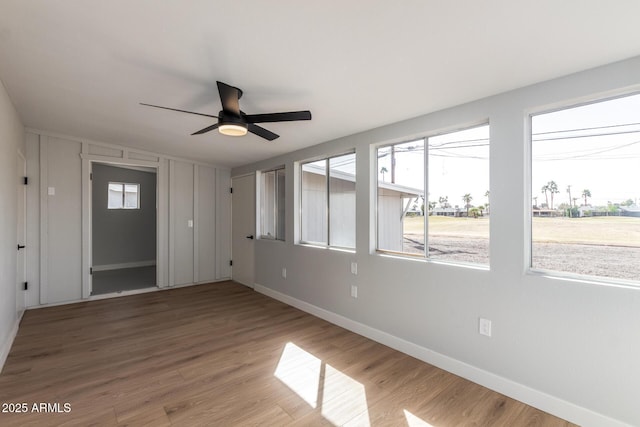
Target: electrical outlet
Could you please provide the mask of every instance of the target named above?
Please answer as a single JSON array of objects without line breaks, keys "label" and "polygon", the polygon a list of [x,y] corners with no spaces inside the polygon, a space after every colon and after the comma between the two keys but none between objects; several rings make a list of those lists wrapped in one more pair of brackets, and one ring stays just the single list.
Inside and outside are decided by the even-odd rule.
[{"label": "electrical outlet", "polygon": [[282,278],[285,278],[286,280],[287,274],[287,270],[286,268],[282,268]]},{"label": "electrical outlet", "polygon": [[187,221],[187,224],[188,228],[193,228],[194,224],[193,219],[192,221],[191,219]]},{"label": "electrical outlet", "polygon": [[358,288],[357,286],[353,285],[351,285],[351,297],[356,298],[357,298]]},{"label": "electrical outlet", "polygon": [[357,262],[351,262],[351,273],[355,275],[357,275]]},{"label": "electrical outlet", "polygon": [[480,318],[479,321],[479,334],[489,337],[493,336],[492,335],[492,324],[491,320]]}]

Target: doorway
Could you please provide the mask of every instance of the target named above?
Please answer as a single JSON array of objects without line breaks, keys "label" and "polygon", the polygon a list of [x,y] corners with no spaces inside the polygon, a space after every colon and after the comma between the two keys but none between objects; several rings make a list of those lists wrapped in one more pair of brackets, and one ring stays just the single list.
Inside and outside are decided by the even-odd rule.
[{"label": "doorway", "polygon": [[236,281],[252,288],[254,287],[254,240],[256,232],[256,189],[255,175],[250,175],[233,178],[232,209],[232,247],[233,261],[232,278]]},{"label": "doorway", "polygon": [[92,276],[91,295],[95,296],[156,287],[157,283],[156,269],[157,261],[157,173],[155,168],[93,162],[91,170],[91,242]]}]

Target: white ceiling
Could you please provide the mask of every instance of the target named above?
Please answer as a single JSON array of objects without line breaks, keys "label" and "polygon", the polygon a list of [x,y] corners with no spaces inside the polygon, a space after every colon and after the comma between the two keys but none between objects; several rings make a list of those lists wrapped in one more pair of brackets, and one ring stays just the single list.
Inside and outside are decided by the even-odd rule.
[{"label": "white ceiling", "polygon": [[[195,0],[0,0],[0,76],[26,127],[202,160],[233,167],[512,89],[640,54],[639,0],[455,0],[346,1],[242,0],[231,1]],[[213,123],[215,119],[139,106],[139,101],[210,114],[220,111],[216,79],[241,88],[244,92],[240,107],[248,114],[311,109],[313,121],[264,124],[282,137],[270,143],[252,135],[237,139],[212,132],[195,137],[189,134]]]}]

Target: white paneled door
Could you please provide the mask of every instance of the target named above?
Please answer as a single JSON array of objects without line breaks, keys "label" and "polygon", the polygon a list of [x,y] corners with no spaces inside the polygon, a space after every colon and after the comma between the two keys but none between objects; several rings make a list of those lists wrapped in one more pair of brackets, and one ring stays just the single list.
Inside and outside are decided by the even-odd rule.
[{"label": "white paneled door", "polygon": [[26,162],[24,157],[18,152],[17,159],[17,166],[16,170],[18,175],[17,180],[17,198],[16,203],[17,225],[17,255],[16,284],[17,288],[16,293],[16,310],[18,317],[22,315],[25,307],[25,299],[24,284],[26,281],[26,250],[25,246],[26,238],[26,186],[24,180],[26,173]]},{"label": "white paneled door", "polygon": [[232,251],[233,257],[232,278],[236,281],[252,288],[254,285],[254,244],[256,232],[256,211],[255,174],[233,178],[232,185],[233,189],[232,198]]}]

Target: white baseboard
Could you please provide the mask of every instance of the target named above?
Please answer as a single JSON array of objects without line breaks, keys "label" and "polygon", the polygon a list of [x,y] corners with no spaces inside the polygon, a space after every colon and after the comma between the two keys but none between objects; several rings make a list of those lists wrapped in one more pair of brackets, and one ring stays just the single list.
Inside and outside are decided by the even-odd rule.
[{"label": "white baseboard", "polygon": [[141,261],[125,263],[114,264],[100,265],[94,265],[92,268],[94,272],[100,271],[104,271],[120,269],[132,268],[152,266],[156,266],[156,260],[147,260],[145,261]]},{"label": "white baseboard", "polygon": [[2,372],[5,363],[11,349],[13,343],[17,334],[22,316],[22,314],[15,322],[13,327],[6,339],[4,343],[1,343],[0,350],[0,373]]},{"label": "white baseboard", "polygon": [[581,426],[595,426],[630,427],[622,422],[524,385],[476,367],[361,323],[279,292],[259,284],[255,284],[254,290],[258,292],[373,340],[483,386],[512,398]]}]

